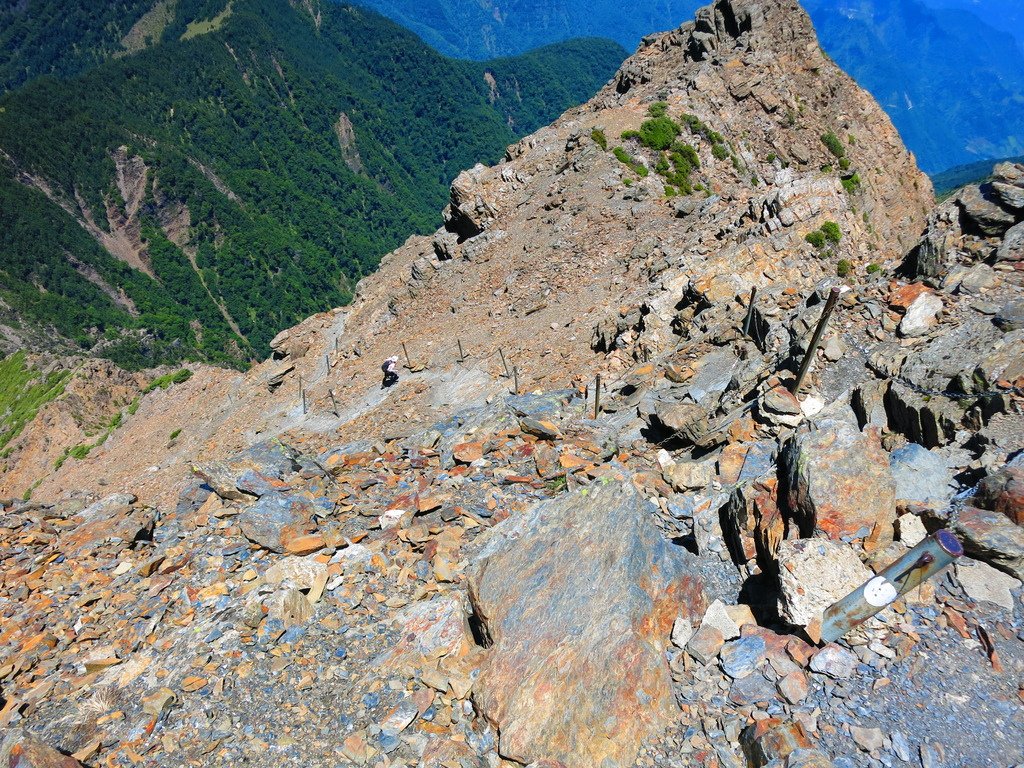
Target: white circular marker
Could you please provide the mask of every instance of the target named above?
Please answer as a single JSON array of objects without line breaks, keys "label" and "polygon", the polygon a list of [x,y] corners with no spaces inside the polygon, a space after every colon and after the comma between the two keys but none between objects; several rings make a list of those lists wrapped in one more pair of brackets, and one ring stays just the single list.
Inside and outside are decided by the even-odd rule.
[{"label": "white circular marker", "polygon": [[898,595],[898,591],[894,585],[881,576],[877,576],[869,581],[864,587],[863,595],[866,602],[873,607],[883,607],[891,603],[897,599]]}]

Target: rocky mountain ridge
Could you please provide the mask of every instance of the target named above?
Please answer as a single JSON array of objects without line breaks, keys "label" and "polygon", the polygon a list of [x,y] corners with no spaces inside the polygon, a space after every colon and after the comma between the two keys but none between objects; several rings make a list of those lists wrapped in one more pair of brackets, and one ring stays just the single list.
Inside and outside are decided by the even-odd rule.
[{"label": "rocky mountain ridge", "polygon": [[[930,187],[877,104],[821,54],[807,16],[792,0],[718,0],[677,31],[651,37],[595,99],[508,149],[505,163],[466,171],[453,184],[442,230],[411,239],[359,285],[353,306],[316,315],[272,340],[273,356],[245,375],[198,366],[189,380],[150,395],[100,447],[41,479],[30,501],[4,504],[0,718],[10,731],[0,756],[31,754],[40,768],[68,760],[41,741],[84,763],[430,766],[819,766],[1020,764],[1020,677],[1024,669],[1024,538],[1020,502],[1024,331],[1020,322],[1024,168],[1001,165],[994,180],[932,209]],[[818,647],[821,612],[942,525],[957,532],[970,557],[904,597],[841,642]],[[839,301],[817,351],[808,342],[835,287]],[[396,353],[404,364],[395,387],[381,388],[381,362]],[[34,482],[13,453],[4,494]],[[801,389],[794,376],[808,350],[815,363]]]}]

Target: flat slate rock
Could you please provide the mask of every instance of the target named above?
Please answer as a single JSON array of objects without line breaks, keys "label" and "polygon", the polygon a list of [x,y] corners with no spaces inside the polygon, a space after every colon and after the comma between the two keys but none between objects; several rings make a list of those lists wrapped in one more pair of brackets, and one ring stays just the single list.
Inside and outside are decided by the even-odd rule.
[{"label": "flat slate rock", "polygon": [[676,617],[700,618],[705,600],[702,583],[689,569],[687,553],[663,540],[644,507],[645,503],[626,478],[542,503],[524,516],[511,518],[494,529],[494,537],[478,557],[470,582],[470,598],[483,633],[492,642],[473,691],[480,712],[500,733],[499,754],[524,764],[544,759],[561,761],[567,768],[616,768],[632,765],[642,740],[678,717],[665,652]]}]

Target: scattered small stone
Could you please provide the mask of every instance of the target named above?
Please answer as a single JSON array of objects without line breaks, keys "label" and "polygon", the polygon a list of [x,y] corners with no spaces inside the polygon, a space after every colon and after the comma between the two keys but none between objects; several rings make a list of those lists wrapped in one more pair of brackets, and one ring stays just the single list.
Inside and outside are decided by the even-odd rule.
[{"label": "scattered small stone", "polygon": [[814,671],[828,676],[835,679],[846,679],[851,677],[856,670],[858,662],[857,657],[849,651],[835,644],[829,644],[816,653],[811,659],[810,668]]},{"label": "scattered small stone", "polygon": [[851,726],[850,729],[852,737],[859,748],[868,753],[877,753],[884,745],[884,737],[882,731],[877,728],[867,728],[856,726]]}]

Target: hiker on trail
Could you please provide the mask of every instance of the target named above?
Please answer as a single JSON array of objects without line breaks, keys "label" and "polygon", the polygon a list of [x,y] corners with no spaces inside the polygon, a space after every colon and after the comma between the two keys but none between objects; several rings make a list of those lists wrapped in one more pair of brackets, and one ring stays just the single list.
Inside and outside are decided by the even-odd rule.
[{"label": "hiker on trail", "polygon": [[382,370],[384,374],[382,388],[387,388],[392,386],[398,382],[399,378],[397,368],[399,359],[397,355],[387,358],[382,365]]}]

